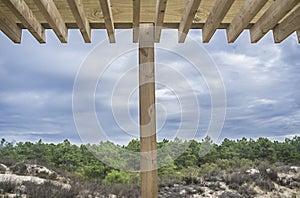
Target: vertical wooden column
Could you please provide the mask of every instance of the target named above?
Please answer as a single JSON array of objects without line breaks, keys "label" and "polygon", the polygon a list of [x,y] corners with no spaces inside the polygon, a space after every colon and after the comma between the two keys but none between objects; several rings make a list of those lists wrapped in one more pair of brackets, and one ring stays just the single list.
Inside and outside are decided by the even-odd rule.
[{"label": "vertical wooden column", "polygon": [[141,177],[141,198],[153,198],[158,197],[158,186],[157,163],[157,156],[156,133],[156,120],[155,97],[155,80],[154,57],[154,27],[152,23],[140,24],[139,43],[139,101],[140,123],[140,143]]}]

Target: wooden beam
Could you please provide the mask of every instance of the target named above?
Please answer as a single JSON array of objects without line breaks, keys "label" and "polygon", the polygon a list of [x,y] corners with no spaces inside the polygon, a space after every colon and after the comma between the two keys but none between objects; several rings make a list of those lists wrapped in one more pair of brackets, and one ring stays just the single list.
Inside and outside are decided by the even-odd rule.
[{"label": "wooden beam", "polygon": [[140,24],[139,43],[139,101],[140,123],[140,143],[141,177],[141,198],[154,198],[158,197],[158,186],[157,163],[157,156],[156,133],[156,120],[155,97],[155,77],[154,54],[154,27],[152,23],[145,24]]},{"label": "wooden beam", "polygon": [[233,43],[247,26],[249,25],[251,21],[257,14],[267,2],[269,0],[246,0],[243,6],[238,13],[233,19],[232,21],[226,30],[227,32],[227,39],[229,43]]},{"label": "wooden beam", "polygon": [[0,10],[0,30],[15,43],[19,43],[21,42],[22,30],[11,18],[6,17],[4,13]]},{"label": "wooden beam", "polygon": [[68,30],[54,2],[52,1],[54,0],[34,0],[35,3],[38,7],[45,18],[48,22],[51,27],[59,39],[62,43],[67,43],[68,37]]},{"label": "wooden beam", "polygon": [[11,8],[10,9],[14,14],[24,25],[31,33],[40,43],[46,43],[45,30],[38,21],[24,0],[6,0],[2,2],[5,3],[7,7]]},{"label": "wooden beam", "polygon": [[185,40],[190,28],[192,24],[196,13],[199,7],[201,0],[188,0],[185,6],[185,7],[180,23],[178,31],[178,41],[179,43],[183,43]]},{"label": "wooden beam", "polygon": [[297,30],[296,32],[298,39],[299,44],[300,42],[300,30]]},{"label": "wooden beam", "polygon": [[139,31],[140,17],[140,0],[133,0],[133,42],[136,43],[138,42],[139,35]]},{"label": "wooden beam", "polygon": [[112,13],[110,2],[110,0],[99,0],[100,2],[101,7],[103,16],[104,18],[105,25],[109,39],[110,43],[115,43],[115,34],[113,18]]},{"label": "wooden beam", "polygon": [[300,1],[298,0],[275,0],[272,4],[260,18],[254,25],[250,30],[250,35],[252,44],[253,43],[255,43],[261,39],[270,29],[274,28],[281,19]]},{"label": "wooden beam", "polygon": [[82,0],[67,0],[68,2],[68,4],[71,10],[82,35],[85,42],[87,43],[91,43],[91,28],[87,18],[85,14],[84,8],[82,2]]},{"label": "wooden beam", "polygon": [[214,7],[213,7],[211,12],[208,17],[204,26],[202,30],[202,39],[204,43],[208,43],[218,27],[222,21],[229,10],[234,1],[235,0],[216,0]]},{"label": "wooden beam", "polygon": [[159,43],[158,42],[160,41],[161,31],[161,30],[163,26],[163,22],[165,14],[166,7],[167,3],[167,0],[157,0],[156,5],[156,9],[155,26],[155,42]]},{"label": "wooden beam", "polygon": [[299,29],[300,29],[300,6],[294,11],[278,25],[277,25],[273,31],[274,39],[275,43],[279,43],[282,41],[295,31]]}]

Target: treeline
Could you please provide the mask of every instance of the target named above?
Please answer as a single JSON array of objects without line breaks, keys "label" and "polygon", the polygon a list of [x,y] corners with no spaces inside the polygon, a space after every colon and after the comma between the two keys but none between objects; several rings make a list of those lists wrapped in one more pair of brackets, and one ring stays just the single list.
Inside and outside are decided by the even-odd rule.
[{"label": "treeline", "polygon": [[[161,179],[175,177],[179,177],[185,174],[191,174],[193,170],[197,170],[197,174],[218,171],[254,166],[262,161],[273,164],[278,163],[300,165],[300,137],[296,136],[291,139],[287,139],[283,142],[274,141],[273,142],[266,138],[260,138],[256,140],[243,138],[239,140],[232,140],[226,139],[219,145],[212,143],[211,139],[207,137],[200,142],[193,140],[183,141],[176,138],[172,141],[168,140],[164,140],[158,143],[158,148],[163,152],[159,160],[160,162],[165,161],[167,165],[159,169],[159,175]],[[125,183],[134,180],[138,180],[138,174],[120,171],[109,166],[97,159],[90,151],[91,150],[98,156],[110,155],[114,161],[109,163],[115,163],[116,167],[124,167],[129,166],[139,168],[138,158],[133,164],[132,158],[126,157],[119,150],[127,150],[135,152],[139,152],[140,146],[140,142],[135,139],[131,141],[125,146],[116,145],[110,142],[102,142],[96,145],[82,145],[78,146],[66,140],[59,144],[45,143],[40,140],[36,143],[26,142],[20,142],[13,144],[2,139],[0,145],[0,163],[11,165],[20,161],[28,161],[51,166],[68,172],[69,173],[85,179],[103,181],[107,183]],[[184,148],[184,152],[178,157],[178,152]]]}]

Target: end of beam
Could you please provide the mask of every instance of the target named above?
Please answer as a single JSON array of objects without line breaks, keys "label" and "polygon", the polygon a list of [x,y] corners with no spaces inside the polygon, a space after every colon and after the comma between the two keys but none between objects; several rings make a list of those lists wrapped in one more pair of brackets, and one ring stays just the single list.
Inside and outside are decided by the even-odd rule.
[{"label": "end of beam", "polygon": [[116,42],[114,33],[115,33],[113,18],[112,13],[111,7],[110,0],[99,0],[100,2],[101,7],[103,16],[104,18],[105,25],[109,39],[110,44],[111,43],[115,43]]},{"label": "end of beam", "polygon": [[228,43],[233,43],[247,26],[248,26],[251,21],[257,14],[262,8],[266,3],[269,0],[246,0],[243,6],[235,17],[234,17],[232,21],[227,28],[226,31]]},{"label": "end of beam", "polygon": [[279,43],[285,39],[295,31],[299,29],[300,29],[300,7],[299,7],[294,11],[278,25],[274,28],[273,32],[274,40],[275,43]]},{"label": "end of beam", "polygon": [[184,43],[185,40],[190,28],[192,24],[196,13],[199,7],[201,0],[188,0],[185,6],[184,10],[178,30],[178,42],[180,43]]},{"label": "end of beam", "polygon": [[5,17],[5,14],[0,11],[0,30],[12,41],[17,44],[20,44],[21,42],[22,33],[22,29],[19,27],[18,26],[14,21],[7,17]]},{"label": "end of beam", "polygon": [[138,42],[139,38],[139,33],[140,17],[140,0],[133,0],[133,42],[136,43]]},{"label": "end of beam", "polygon": [[43,28],[36,18],[31,10],[25,2],[24,0],[7,0],[3,1],[10,9],[14,14],[24,25],[31,33],[40,43],[46,43],[45,29]]},{"label": "end of beam", "polygon": [[91,28],[84,11],[84,6],[83,8],[82,0],[67,0],[70,8],[72,12],[77,24],[80,31],[85,42],[86,43],[91,43]]},{"label": "end of beam", "polygon": [[53,0],[34,0],[34,1],[42,13],[59,39],[62,43],[67,43],[68,37],[68,30],[59,12],[56,7],[55,2],[54,4]]},{"label": "end of beam", "polygon": [[234,1],[235,0],[217,0],[208,17],[202,31],[202,39],[203,43],[208,43],[212,37],[218,27],[229,10]]},{"label": "end of beam", "polygon": [[281,19],[298,3],[299,3],[299,0],[287,0],[289,1],[275,0],[271,5],[266,11],[258,20],[253,26],[250,30],[251,43],[255,43],[259,41],[268,31],[275,27],[280,20]]},{"label": "end of beam", "polygon": [[155,25],[155,42],[158,43],[160,42],[161,31],[162,29],[165,13],[166,8],[167,4],[167,0],[157,0],[156,4],[156,8]]}]

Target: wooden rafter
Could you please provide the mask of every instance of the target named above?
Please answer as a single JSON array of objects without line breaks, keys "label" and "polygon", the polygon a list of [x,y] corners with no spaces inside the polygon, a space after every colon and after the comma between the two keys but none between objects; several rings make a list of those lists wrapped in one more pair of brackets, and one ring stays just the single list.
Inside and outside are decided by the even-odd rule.
[{"label": "wooden rafter", "polygon": [[275,27],[278,22],[300,1],[298,0],[275,0],[272,4],[256,23],[254,25],[250,30],[250,35],[252,44],[253,43],[255,43],[261,39],[268,31]]},{"label": "wooden rafter", "polygon": [[68,37],[68,30],[54,2],[52,1],[54,0],[34,0],[35,4],[37,5],[40,10],[59,39],[62,43],[67,43]]},{"label": "wooden rafter", "polygon": [[0,9],[0,30],[15,43],[19,43],[21,42],[22,30],[20,27],[18,27],[16,23],[11,19],[5,16],[3,12]]},{"label": "wooden rafter", "polygon": [[14,14],[24,25],[31,33],[40,43],[46,43],[45,30],[38,21],[24,0],[6,0],[4,1],[3,1],[10,9]]},{"label": "wooden rafter", "polygon": [[298,40],[299,44],[300,42],[300,30],[297,30],[296,32]]},{"label": "wooden rafter", "polygon": [[111,7],[110,0],[99,0],[100,2],[101,7],[103,16],[104,18],[105,25],[109,39],[110,43],[114,43],[116,42],[115,38],[115,34],[113,18],[112,13]]},{"label": "wooden rafter", "polygon": [[233,19],[232,21],[226,30],[227,32],[227,39],[229,43],[231,43],[235,41],[242,32],[249,24],[250,22],[257,14],[267,2],[269,0],[246,0],[243,6],[238,13]]},{"label": "wooden rafter", "polygon": [[[184,42],[190,29],[203,29],[203,42],[208,42],[211,38],[217,29],[226,29],[227,33],[227,39],[229,43],[234,42],[244,30],[250,29],[251,42],[256,42],[262,38],[269,30],[273,30],[286,19],[289,14],[300,6],[300,0],[175,0],[170,1],[164,0],[134,0],[130,1],[118,0],[0,0],[0,9],[2,13],[1,20],[8,19],[22,29],[27,29],[39,42],[44,43],[46,40],[44,29],[50,29],[54,31],[62,42],[67,42],[67,29],[80,29],[84,42],[91,43],[91,29],[106,29],[110,42],[115,42],[115,29],[133,29],[133,42],[138,42],[139,36],[139,27],[140,23],[154,23],[156,27],[161,26],[162,28],[156,28],[155,33],[155,42],[159,42],[163,28],[178,29],[178,42]],[[286,24],[286,29],[290,29],[295,20],[290,25]],[[225,5],[229,5],[234,1],[231,7]]]},{"label": "wooden rafter", "polygon": [[139,34],[140,17],[140,0],[133,0],[133,42],[136,43],[138,42]]},{"label": "wooden rafter", "polygon": [[278,25],[277,25],[273,31],[274,39],[275,43],[279,43],[282,41],[295,31],[299,29],[300,29],[300,5],[296,10],[291,13],[287,18]]},{"label": "wooden rafter", "polygon": [[188,0],[185,6],[185,7],[180,23],[178,30],[178,41],[179,43],[183,43],[185,40],[190,28],[192,24],[196,13],[199,7],[201,0]]},{"label": "wooden rafter", "polygon": [[74,17],[82,35],[85,42],[87,43],[91,43],[91,28],[87,18],[85,14],[84,9],[82,2],[82,0],[67,0]]},{"label": "wooden rafter", "polygon": [[202,39],[204,43],[208,43],[218,27],[229,10],[234,1],[235,0],[216,0],[215,4],[207,19],[202,31]]},{"label": "wooden rafter", "polygon": [[165,14],[166,7],[167,3],[167,0],[157,0],[156,7],[156,11],[155,24],[156,28],[155,33],[155,42],[159,42],[160,41],[161,31],[161,30],[163,26],[163,22]]}]

